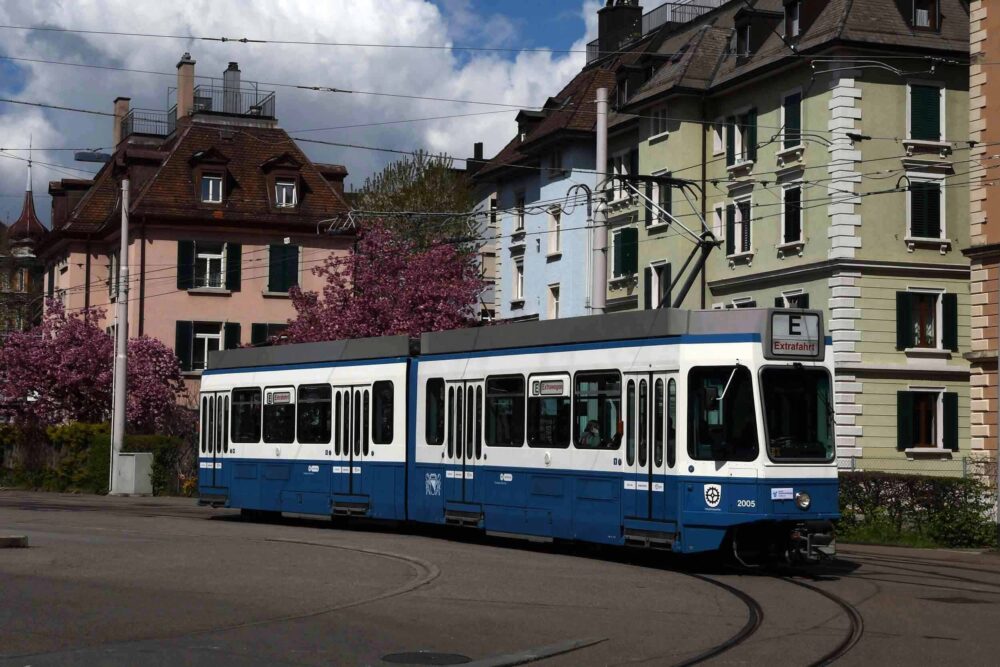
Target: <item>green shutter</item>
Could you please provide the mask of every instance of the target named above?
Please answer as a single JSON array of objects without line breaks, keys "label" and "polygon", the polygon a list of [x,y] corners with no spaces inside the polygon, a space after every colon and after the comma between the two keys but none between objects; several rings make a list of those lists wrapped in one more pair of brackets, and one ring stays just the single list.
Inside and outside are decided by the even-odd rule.
[{"label": "green shutter", "polygon": [[943,425],[942,432],[944,448],[953,451],[958,451],[958,394],[951,392],[945,392],[942,397],[943,417]]},{"label": "green shutter", "polygon": [[903,450],[912,446],[913,442],[913,415],[914,405],[912,392],[900,391],[897,394],[897,450]]},{"label": "green shutter", "polygon": [[784,103],[784,148],[791,148],[797,146],[801,143],[801,105],[802,97],[800,93],[796,93],[785,98]]},{"label": "green shutter", "polygon": [[751,248],[751,243],[752,209],[750,200],[739,202],[739,207],[741,215],[741,239],[740,252],[750,252]]},{"label": "green shutter", "polygon": [[234,349],[240,347],[241,343],[241,325],[238,323],[225,323],[223,334],[223,349]]},{"label": "green shutter", "polygon": [[940,114],[940,106],[942,89],[936,86],[910,85],[910,108],[911,138],[916,140],[941,141]]},{"label": "green shutter", "polygon": [[653,308],[652,281],[652,268],[648,266],[644,268],[643,275],[643,294],[644,292],[643,307],[646,310]]},{"label": "green shutter", "polygon": [[940,185],[936,183],[920,182],[913,182],[910,186],[910,206],[911,226],[910,233],[913,237],[938,239],[941,235],[940,212],[940,198],[941,194]]},{"label": "green shutter", "polygon": [[784,210],[784,222],[783,239],[785,243],[797,242],[802,238],[801,229],[801,191],[798,187],[786,189],[784,192],[785,203]]},{"label": "green shutter", "polygon": [[624,238],[623,234],[624,230],[623,230],[615,235],[613,247],[613,276],[617,277],[623,275],[622,263]]},{"label": "green shutter", "polygon": [[911,296],[910,292],[896,292],[896,350],[903,350],[911,346],[913,338],[913,327],[912,318],[913,308]]},{"label": "green shutter", "polygon": [[785,302],[783,297],[779,296],[774,299],[774,304],[775,308],[784,308],[785,306]]},{"label": "green shutter", "polygon": [[193,241],[178,241],[177,279],[176,284],[178,290],[185,290],[192,289],[194,285],[194,262],[195,250]]},{"label": "green shutter", "polygon": [[745,148],[744,152],[747,160],[753,161],[757,161],[757,111],[754,109],[746,113],[744,133]]},{"label": "green shutter", "polygon": [[285,246],[284,266],[284,277],[285,291],[295,286],[298,286],[299,270],[298,264],[299,260],[299,250],[298,246],[292,245]]},{"label": "green shutter", "polygon": [[726,207],[726,236],[725,240],[726,244],[726,252],[727,256],[735,254],[735,219],[736,209],[735,205],[731,204]]},{"label": "green shutter", "polygon": [[268,326],[264,323],[253,323],[251,326],[251,345],[256,347],[265,344],[268,338]]},{"label": "green shutter", "polygon": [[726,120],[726,166],[732,166],[735,162],[735,119],[731,117]]},{"label": "green shutter", "polygon": [[649,226],[655,222],[655,217],[652,202],[653,193],[652,188],[652,183],[646,181],[645,185],[644,194],[645,225]]},{"label": "green shutter", "polygon": [[192,366],[193,330],[193,323],[189,321],[176,321],[175,346],[175,351],[180,363],[181,371],[190,371]]},{"label": "green shutter", "polygon": [[946,293],[942,295],[942,343],[944,348],[956,352],[958,351],[957,337],[958,333],[957,295],[953,293]]},{"label": "green shutter", "polygon": [[928,238],[941,238],[941,217],[940,202],[941,190],[939,184],[930,184],[925,184],[926,200],[926,229]]},{"label": "green shutter", "polygon": [[810,308],[809,301],[809,296],[808,292],[798,296],[799,308],[806,309]]},{"label": "green shutter", "polygon": [[623,251],[622,252],[622,267],[625,275],[632,275],[638,272],[638,228],[627,228],[622,230]]},{"label": "green shutter", "polygon": [[241,268],[242,248],[241,244],[233,243],[226,243],[226,268],[225,283],[226,289],[235,292],[241,291]]},{"label": "green shutter", "polygon": [[281,265],[284,255],[282,245],[269,245],[268,278],[268,285],[267,290],[270,292],[279,292],[283,291],[281,287],[283,276]]}]

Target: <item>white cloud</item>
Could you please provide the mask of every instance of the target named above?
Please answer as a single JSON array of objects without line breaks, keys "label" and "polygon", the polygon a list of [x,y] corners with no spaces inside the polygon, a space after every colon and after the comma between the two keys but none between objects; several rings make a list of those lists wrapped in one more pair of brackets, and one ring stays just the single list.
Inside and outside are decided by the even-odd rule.
[{"label": "white cloud", "polygon": [[[0,55],[66,61],[172,73],[181,53],[191,51],[198,76],[220,76],[229,61],[239,61],[244,80],[330,86],[345,89],[536,105],[557,92],[584,64],[582,53],[525,52],[510,60],[501,53],[297,45],[249,44],[5,30]],[[498,14],[483,17],[480,25],[466,0],[453,0],[443,11],[427,0],[382,0],[378,2],[271,0],[190,0],[184,3],[136,2],[132,0],[92,0],[60,4],[57,15],[41,3],[0,3],[0,22],[17,25],[53,25],[92,30],[383,44],[470,44],[492,46],[509,45],[517,25]],[[176,84],[173,77],[18,62],[26,74],[25,87],[10,97],[111,112],[114,97],[131,96],[133,107],[167,109],[167,90]],[[351,94],[323,93],[277,88],[277,109],[281,126],[290,130],[491,111],[491,107]],[[471,155],[473,142],[484,141],[487,155],[496,153],[513,135],[514,112],[308,134],[315,139],[405,149],[423,147],[461,157]],[[35,146],[109,146],[111,139],[111,118],[0,105],[0,147],[24,147],[32,133]],[[393,157],[384,153],[303,145],[314,159],[345,163],[355,184]],[[0,158],[0,194],[20,193],[24,179],[23,163]],[[571,48],[580,51],[596,30],[596,0],[581,3],[588,31]],[[44,183],[67,175],[38,168],[35,192],[45,193]],[[36,153],[36,160],[73,165],[70,153]],[[19,200],[0,196],[0,215],[16,215]],[[37,200],[38,209],[47,209],[47,199]],[[0,91],[9,92],[1,80]]]}]

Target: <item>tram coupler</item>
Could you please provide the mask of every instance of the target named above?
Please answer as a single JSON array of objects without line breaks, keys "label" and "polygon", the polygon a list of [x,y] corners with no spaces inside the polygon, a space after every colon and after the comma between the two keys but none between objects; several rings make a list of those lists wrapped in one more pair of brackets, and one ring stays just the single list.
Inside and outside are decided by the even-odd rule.
[{"label": "tram coupler", "polygon": [[816,563],[834,558],[836,554],[836,542],[833,524],[829,521],[807,521],[796,524],[791,530],[788,541],[788,555],[790,561],[802,563]]}]

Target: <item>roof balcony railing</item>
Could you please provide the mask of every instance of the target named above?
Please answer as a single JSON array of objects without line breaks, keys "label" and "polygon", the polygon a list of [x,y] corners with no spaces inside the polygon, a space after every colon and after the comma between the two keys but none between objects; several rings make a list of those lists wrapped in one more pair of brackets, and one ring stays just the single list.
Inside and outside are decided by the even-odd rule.
[{"label": "roof balcony railing", "polygon": [[134,134],[166,137],[172,132],[174,123],[171,112],[145,109],[133,108],[121,119],[121,137],[127,137]]},{"label": "roof balcony railing", "polygon": [[212,113],[275,119],[275,92],[244,88],[237,88],[215,85],[199,85],[194,88],[194,112],[199,113]]}]

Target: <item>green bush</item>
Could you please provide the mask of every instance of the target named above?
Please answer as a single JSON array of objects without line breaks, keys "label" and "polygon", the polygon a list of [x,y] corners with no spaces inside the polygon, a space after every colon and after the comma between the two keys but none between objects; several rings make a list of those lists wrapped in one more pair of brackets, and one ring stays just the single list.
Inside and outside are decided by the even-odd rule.
[{"label": "green bush", "polygon": [[837,530],[841,540],[850,541],[893,543],[917,546],[971,547],[995,546],[997,542],[996,527],[992,514],[995,491],[980,479],[939,477],[872,472],[850,472],[840,474],[840,503],[842,518]]},{"label": "green bush", "polygon": [[153,452],[153,464],[151,474],[151,482],[154,495],[177,495],[181,494],[179,468],[183,456],[184,442],[181,438],[158,435],[130,435],[125,438],[123,450],[127,452]]},{"label": "green bush", "polygon": [[49,490],[58,491],[75,491],[97,493],[107,493],[110,458],[109,439],[109,428],[107,424],[71,423],[48,428],[46,434],[57,458],[55,464],[44,474],[40,482],[33,485]]}]

